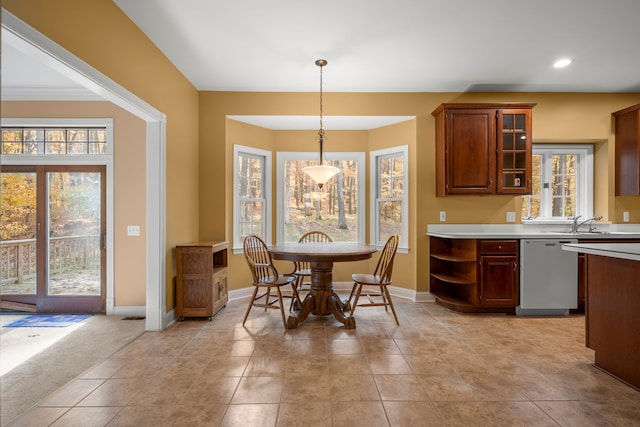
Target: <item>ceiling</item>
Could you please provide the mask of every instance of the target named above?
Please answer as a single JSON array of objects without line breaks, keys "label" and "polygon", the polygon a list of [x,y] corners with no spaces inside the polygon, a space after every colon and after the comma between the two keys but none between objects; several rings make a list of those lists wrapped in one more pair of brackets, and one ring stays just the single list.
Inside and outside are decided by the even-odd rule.
[{"label": "ceiling", "polygon": [[[237,0],[233,1],[191,0],[113,0],[199,90],[224,91],[315,92],[319,87],[319,68],[313,64],[318,57],[329,60],[323,71],[323,90],[330,92],[640,92],[640,56],[637,46],[640,35],[640,0],[617,0],[610,2],[599,0],[473,0],[327,0],[311,3],[294,0]],[[6,44],[3,30],[2,45],[2,99],[50,98],[61,92],[81,94],[84,88],[22,52],[19,46]],[[557,70],[551,65],[561,57],[573,58],[573,64]],[[266,124],[275,128],[285,124]]]}]

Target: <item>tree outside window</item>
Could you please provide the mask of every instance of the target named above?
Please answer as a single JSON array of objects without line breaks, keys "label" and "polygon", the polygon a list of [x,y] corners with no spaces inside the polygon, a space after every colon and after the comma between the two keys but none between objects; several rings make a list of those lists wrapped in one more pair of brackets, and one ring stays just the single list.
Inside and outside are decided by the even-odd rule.
[{"label": "tree outside window", "polygon": [[408,193],[407,189],[408,175],[408,146],[402,146],[371,152],[371,199],[372,203],[371,212],[372,223],[371,238],[371,244],[383,246],[390,235],[399,235],[400,239],[399,248],[406,250],[408,239]]},{"label": "tree outside window", "polygon": [[277,167],[278,193],[278,242],[295,242],[305,233],[316,229],[329,234],[334,242],[362,242],[364,225],[363,204],[362,196],[364,189],[363,153],[326,153],[329,158],[325,163],[339,168],[340,172],[326,183],[321,190],[309,176],[301,170],[305,167],[317,164],[316,153],[278,153]]},{"label": "tree outside window", "polygon": [[240,250],[245,237],[251,233],[259,236],[269,244],[271,237],[269,215],[271,203],[270,198],[270,176],[271,152],[248,147],[236,146],[234,148],[234,187],[236,191],[234,199],[234,249]]},{"label": "tree outside window", "polygon": [[579,215],[590,217],[593,213],[593,147],[581,145],[539,145],[533,147],[532,166],[532,194],[523,197],[522,216],[523,220],[552,220],[557,219],[564,220]]}]

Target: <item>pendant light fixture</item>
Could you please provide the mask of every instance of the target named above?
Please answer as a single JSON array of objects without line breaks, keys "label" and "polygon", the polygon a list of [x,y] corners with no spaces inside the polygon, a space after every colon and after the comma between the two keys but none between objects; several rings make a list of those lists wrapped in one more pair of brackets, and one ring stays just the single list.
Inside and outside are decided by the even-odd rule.
[{"label": "pendant light fixture", "polygon": [[321,189],[327,181],[335,175],[340,172],[339,168],[323,164],[323,146],[325,135],[324,137],[323,122],[323,98],[322,71],[323,67],[327,65],[327,61],[323,59],[319,59],[314,62],[315,64],[320,67],[320,128],[318,132],[319,150],[320,159],[319,160],[319,164],[315,166],[308,166],[302,169],[307,174],[314,180],[320,189]]}]

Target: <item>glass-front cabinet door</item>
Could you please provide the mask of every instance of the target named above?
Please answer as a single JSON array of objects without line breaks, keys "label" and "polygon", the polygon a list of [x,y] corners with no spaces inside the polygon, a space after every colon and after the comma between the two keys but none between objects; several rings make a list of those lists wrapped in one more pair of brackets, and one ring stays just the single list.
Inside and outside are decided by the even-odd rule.
[{"label": "glass-front cabinet door", "polygon": [[498,146],[497,166],[498,193],[515,194],[530,194],[532,186],[531,179],[531,146],[532,142],[531,131],[531,109],[503,109],[498,112],[497,140]]}]

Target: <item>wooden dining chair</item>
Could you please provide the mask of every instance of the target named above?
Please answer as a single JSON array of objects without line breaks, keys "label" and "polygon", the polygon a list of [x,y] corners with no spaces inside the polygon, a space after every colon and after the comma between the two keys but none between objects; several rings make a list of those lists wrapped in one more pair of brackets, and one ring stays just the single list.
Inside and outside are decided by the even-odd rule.
[{"label": "wooden dining chair", "polygon": [[[392,282],[391,278],[392,274],[394,260],[398,245],[398,235],[392,235],[388,239],[381,253],[375,270],[373,274],[352,274],[354,282],[347,304],[351,311],[352,317],[357,306],[363,307],[384,306],[386,311],[391,308],[396,324],[399,325],[399,323],[388,287]],[[363,295],[367,297],[367,302],[361,302],[360,299]]]},{"label": "wooden dining chair", "polygon": [[[292,274],[296,276],[296,289],[290,310],[296,304],[298,308],[301,304],[300,291],[306,292],[310,291],[311,266],[309,262],[304,262],[296,261],[294,264],[294,269]],[[333,242],[332,238],[327,234],[321,231],[309,231],[301,236],[298,241],[298,243],[329,243]]]},{"label": "wooden dining chair", "polygon": [[[245,258],[252,273],[254,290],[242,324],[244,325],[252,308],[257,307],[268,309],[279,309],[285,329],[287,329],[287,323],[285,318],[283,297],[280,287],[289,285],[292,286],[295,295],[296,276],[292,275],[279,275],[277,269],[274,267],[271,256],[264,241],[259,237],[255,235],[247,235],[244,240],[243,247]],[[275,290],[275,295],[271,295],[272,290]]]}]

